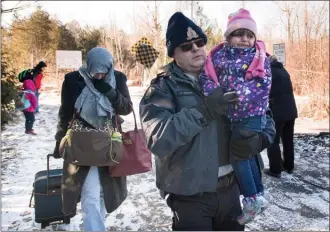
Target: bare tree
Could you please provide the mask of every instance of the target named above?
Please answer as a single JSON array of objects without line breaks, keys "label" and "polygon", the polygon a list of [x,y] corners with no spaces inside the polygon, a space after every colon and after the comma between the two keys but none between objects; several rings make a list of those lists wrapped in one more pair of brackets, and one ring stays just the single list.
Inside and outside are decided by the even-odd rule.
[{"label": "bare tree", "polygon": [[297,11],[296,16],[297,26],[298,24],[297,29],[297,38],[299,47],[299,49],[301,45],[300,40],[300,22],[299,17],[300,19],[298,12]]},{"label": "bare tree", "polygon": [[[298,13],[295,13],[299,11],[299,2],[291,1],[284,1],[278,2],[280,1],[274,1],[277,5],[281,11],[285,15],[286,21],[287,22],[283,23],[285,28],[287,32],[287,36],[288,42],[292,45],[294,41],[293,40],[293,35],[295,30],[296,22],[297,17],[293,17]],[[282,21],[282,16],[281,19]]]},{"label": "bare tree", "polygon": [[287,59],[287,68],[291,76],[295,93],[301,95],[309,96],[308,107],[300,109],[300,114],[305,116],[312,117],[319,115],[324,115],[329,116],[329,101],[323,97],[329,95],[329,18],[329,1],[315,2],[310,1],[298,2],[288,1],[286,2],[275,2],[283,14],[285,22],[281,21],[287,33],[286,41],[288,44],[286,53]]},{"label": "bare tree", "polygon": [[121,44],[120,33],[117,27],[115,16],[114,15],[114,19],[111,14],[109,17],[110,21],[110,25],[106,31],[106,38],[108,46],[110,46],[113,53],[116,54],[116,58],[118,63],[119,63],[120,68],[124,68],[122,66],[122,51]]},{"label": "bare tree", "polygon": [[241,1],[241,6],[242,8],[246,8],[246,1]]},{"label": "bare tree", "polygon": [[185,11],[189,9],[190,11],[190,17],[193,21],[195,15],[194,14],[196,10],[195,8],[196,6],[196,1],[176,1],[175,8],[176,11]]},{"label": "bare tree", "polygon": [[[152,68],[149,70],[144,69],[144,76],[142,84],[148,82],[148,78],[149,78],[157,72],[158,67],[164,63],[166,59],[165,41],[162,37],[162,19],[160,19],[159,12],[161,8],[162,1],[145,1],[144,4],[145,4],[144,11],[143,11],[137,15],[138,20],[136,20],[140,23],[135,26],[139,28],[139,38],[145,37],[151,42],[153,46],[157,51],[161,53]],[[182,6],[179,2],[176,6],[177,9]],[[165,54],[162,54],[163,50]]]},{"label": "bare tree", "polygon": [[27,8],[29,8],[37,5],[35,4],[39,1],[34,1],[31,3],[24,3],[24,4],[22,3],[26,1],[19,1],[14,7],[6,9],[3,9],[3,2],[6,0],[1,0],[1,14],[11,13],[26,9]]},{"label": "bare tree", "polygon": [[191,5],[191,1],[176,1],[175,6],[175,10],[178,11],[184,11],[188,9]]}]

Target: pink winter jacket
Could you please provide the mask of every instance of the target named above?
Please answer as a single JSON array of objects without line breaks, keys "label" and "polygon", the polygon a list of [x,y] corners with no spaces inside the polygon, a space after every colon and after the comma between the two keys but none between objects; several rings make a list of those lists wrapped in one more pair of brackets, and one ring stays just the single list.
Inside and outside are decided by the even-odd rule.
[{"label": "pink winter jacket", "polygon": [[23,90],[29,90],[34,93],[26,93],[26,99],[30,101],[31,105],[28,109],[22,110],[25,112],[35,112],[37,107],[37,98],[35,94],[36,90],[36,87],[33,81],[33,80],[28,79],[23,82]]}]

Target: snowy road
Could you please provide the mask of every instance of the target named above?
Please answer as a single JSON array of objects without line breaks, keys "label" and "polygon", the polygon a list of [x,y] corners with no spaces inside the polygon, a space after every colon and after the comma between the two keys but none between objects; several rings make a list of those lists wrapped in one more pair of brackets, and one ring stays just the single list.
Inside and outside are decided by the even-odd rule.
[{"label": "snowy road", "polygon": [[[293,175],[283,174],[281,180],[264,176],[264,184],[275,200],[269,208],[252,223],[247,226],[247,230],[329,230],[329,135],[316,138],[315,135],[297,134],[295,140],[296,164],[296,170]],[[58,107],[60,101],[59,94],[55,92],[41,94],[40,105],[40,113],[36,114],[35,131],[39,134],[35,137],[24,134],[24,115],[19,115],[18,119],[3,130],[1,136],[2,142],[1,175],[2,187],[1,191],[2,231],[27,231],[40,230],[40,224],[34,222],[34,209],[28,207],[35,173],[46,168],[46,155],[52,152],[54,147],[54,136],[56,128]],[[154,170],[149,173],[133,176],[128,178],[129,195],[125,202],[114,212],[106,217],[107,230],[170,230],[171,212],[161,198],[155,184],[155,175]],[[77,215],[72,219],[70,225],[52,225],[43,229],[48,231],[61,230],[78,231],[82,229],[82,217],[79,204]],[[130,90],[135,110],[138,117],[138,104],[144,90],[133,86]],[[133,128],[133,116],[131,115],[124,117],[125,121],[124,129]],[[51,167],[58,168],[62,166],[62,160],[51,160]],[[267,154],[263,152],[263,157],[267,168],[268,164]],[[299,133],[304,132],[304,128],[299,127]],[[308,126],[314,126],[308,120]]]}]

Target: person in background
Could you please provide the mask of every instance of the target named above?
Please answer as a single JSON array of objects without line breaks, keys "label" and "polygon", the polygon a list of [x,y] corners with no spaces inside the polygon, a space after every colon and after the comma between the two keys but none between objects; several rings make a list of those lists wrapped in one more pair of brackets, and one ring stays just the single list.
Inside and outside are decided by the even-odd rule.
[{"label": "person in background", "polygon": [[[269,159],[269,169],[265,169],[264,173],[270,176],[281,178],[281,172],[284,170],[290,174],[294,171],[294,142],[293,140],[295,120],[298,116],[296,104],[294,96],[292,84],[289,73],[287,72],[282,63],[277,60],[276,56],[272,55],[270,59],[271,61],[272,81],[272,85],[270,93],[269,102],[270,109],[272,110],[273,116],[275,122],[276,134],[274,142],[267,150],[267,154]],[[282,158],[280,146],[279,145],[281,139],[283,146],[283,161]]]},{"label": "person in background", "polygon": [[36,112],[39,112],[39,98],[41,86],[41,83],[44,76],[43,73],[45,69],[47,66],[45,62],[44,61],[40,61],[33,69],[33,78],[35,83],[36,89],[37,105]]},{"label": "person in background", "polygon": [[24,110],[23,111],[26,120],[25,123],[25,133],[27,134],[34,135],[38,135],[34,132],[33,127],[35,119],[35,112],[37,105],[37,98],[35,94],[36,89],[35,84],[33,80],[28,79],[23,82],[23,90],[25,93],[25,99],[29,101],[30,103],[30,107]]}]

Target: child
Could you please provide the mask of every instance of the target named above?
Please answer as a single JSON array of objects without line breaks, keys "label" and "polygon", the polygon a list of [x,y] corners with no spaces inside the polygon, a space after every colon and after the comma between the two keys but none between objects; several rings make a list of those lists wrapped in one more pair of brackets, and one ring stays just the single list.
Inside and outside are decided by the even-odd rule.
[{"label": "child", "polygon": [[25,133],[27,134],[36,135],[36,134],[33,129],[33,125],[35,120],[35,113],[37,105],[37,98],[35,94],[36,90],[36,87],[33,80],[28,79],[23,82],[23,86],[24,90],[22,91],[26,91],[25,96],[26,99],[30,101],[31,104],[29,108],[23,110],[24,115],[26,120],[25,125]]},{"label": "child", "polygon": [[[265,46],[263,42],[256,39],[257,29],[256,24],[250,15],[249,10],[241,9],[230,15],[225,34],[226,42],[219,45],[213,49],[208,57],[205,66],[205,70],[200,74],[199,82],[205,95],[209,95],[214,89],[220,86],[227,92],[235,91],[238,96],[238,102],[229,106],[228,115],[232,125],[232,132],[231,143],[235,143],[236,139],[247,139],[255,135],[265,127],[266,119],[266,110],[268,106],[268,100],[271,84],[271,73],[270,64],[265,52]],[[245,224],[254,219],[255,215],[259,213],[261,209],[266,207],[267,201],[264,197],[264,190],[261,178],[261,172],[256,157],[249,157],[249,155],[239,154],[235,154],[235,151],[231,151],[231,162],[242,193],[244,197],[242,214],[238,218],[239,224]]]},{"label": "child", "polygon": [[43,73],[45,69],[47,66],[45,62],[43,61],[41,61],[33,68],[34,78],[36,89],[37,104],[36,111],[34,112],[38,113],[39,111],[39,98],[41,86],[41,82],[44,76],[43,77]]}]

